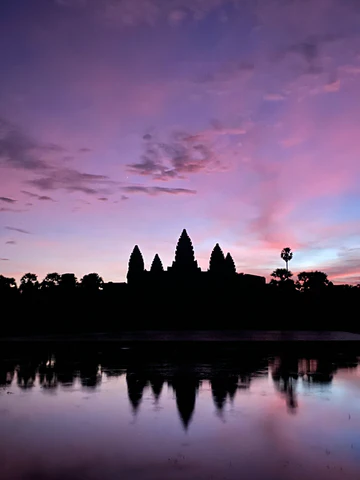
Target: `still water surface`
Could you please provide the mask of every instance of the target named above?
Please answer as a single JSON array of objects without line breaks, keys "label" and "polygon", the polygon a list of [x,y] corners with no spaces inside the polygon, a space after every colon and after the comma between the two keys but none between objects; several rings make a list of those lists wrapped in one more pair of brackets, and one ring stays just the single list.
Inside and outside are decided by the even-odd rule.
[{"label": "still water surface", "polygon": [[147,352],[116,350],[109,354],[103,352],[60,349],[41,351],[35,349],[28,352],[7,352],[0,361],[0,476],[1,480],[34,479],[40,480],[177,479],[325,479],[360,479],[360,369],[357,355],[334,352],[317,354],[262,352],[258,350],[224,352],[208,355],[188,355],[186,349],[176,354],[153,357]]}]

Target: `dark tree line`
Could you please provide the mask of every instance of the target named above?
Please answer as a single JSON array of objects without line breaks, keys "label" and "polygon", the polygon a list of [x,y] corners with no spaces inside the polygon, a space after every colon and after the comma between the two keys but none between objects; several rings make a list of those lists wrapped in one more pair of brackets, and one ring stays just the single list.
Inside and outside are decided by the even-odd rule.
[{"label": "dark tree line", "polygon": [[218,244],[213,248],[207,272],[202,272],[197,265],[190,239],[183,231],[169,277],[165,271],[159,256],[155,255],[149,272],[144,271],[144,261],[138,246],[134,248],[129,261],[128,283],[117,284],[107,283],[96,273],[91,273],[78,280],[73,273],[49,273],[41,282],[34,273],[26,273],[17,285],[14,278],[8,278],[0,275],[0,302],[3,314],[0,318],[0,335],[63,333],[114,332],[123,330],[152,329],[176,330],[187,329],[292,329],[341,330],[360,331],[357,318],[360,301],[360,286],[333,285],[323,271],[301,271],[295,280],[287,265],[293,257],[290,247],[284,248],[280,254],[287,268],[279,268],[272,272],[270,284],[260,283],[261,278],[236,273],[235,264],[230,254],[225,255]]}]

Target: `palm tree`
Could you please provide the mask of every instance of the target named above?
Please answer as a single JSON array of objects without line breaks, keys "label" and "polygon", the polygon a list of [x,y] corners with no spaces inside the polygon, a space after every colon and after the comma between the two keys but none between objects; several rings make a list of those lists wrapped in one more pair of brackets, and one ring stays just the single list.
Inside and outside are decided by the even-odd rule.
[{"label": "palm tree", "polygon": [[281,258],[285,261],[286,265],[286,270],[288,270],[288,263],[293,257],[293,253],[292,253],[290,248],[288,247],[284,248],[283,249],[281,252]]}]

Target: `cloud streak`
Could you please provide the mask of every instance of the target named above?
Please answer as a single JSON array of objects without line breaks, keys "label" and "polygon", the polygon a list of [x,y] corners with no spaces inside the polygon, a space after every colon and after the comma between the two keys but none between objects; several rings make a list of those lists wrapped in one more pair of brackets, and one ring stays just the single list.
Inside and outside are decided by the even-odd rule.
[{"label": "cloud streak", "polygon": [[170,188],[154,186],[153,187],[139,186],[129,186],[125,187],[122,187],[122,190],[129,193],[143,193],[151,196],[155,196],[161,194],[179,195],[186,194],[194,194],[198,193],[194,190],[182,188]]},{"label": "cloud streak", "polygon": [[0,212],[19,213],[24,212],[24,210],[19,209],[15,209],[4,207],[0,207]]},{"label": "cloud streak", "polygon": [[218,123],[211,129],[201,131],[195,134],[190,134],[183,132],[174,132],[168,141],[163,142],[155,139],[152,135],[148,134],[143,136],[144,141],[144,151],[140,162],[126,165],[128,172],[143,176],[148,176],[155,180],[166,181],[172,179],[184,179],[190,175],[205,172],[218,171],[224,168],[223,162],[220,160],[219,149],[224,148],[223,140],[230,142],[246,133],[245,128],[225,128]]},{"label": "cloud streak", "polygon": [[5,230],[6,229],[10,231],[13,231],[24,234],[30,234],[32,233],[28,231],[20,228],[15,227],[5,226]]},{"label": "cloud streak", "polygon": [[45,170],[49,167],[46,162],[40,158],[42,154],[55,151],[53,145],[48,146],[39,144],[27,136],[20,128],[3,118],[0,118],[0,166],[6,166],[17,169],[21,169],[33,171],[41,170]]},{"label": "cloud streak", "polygon": [[50,201],[54,202],[56,201],[52,198],[48,196],[39,195],[25,190],[21,190],[21,194],[22,193],[32,198],[35,198],[41,201]]},{"label": "cloud streak", "polygon": [[41,190],[48,191],[64,190],[70,192],[79,192],[91,195],[94,195],[100,193],[108,193],[108,187],[111,186],[116,185],[116,182],[110,180],[108,176],[103,175],[91,174],[72,169],[58,169],[49,173],[48,175],[28,181],[27,183]]},{"label": "cloud streak", "polygon": [[0,201],[11,204],[17,203],[15,202],[17,201],[8,197],[0,197]]},{"label": "cloud streak", "polygon": [[[64,151],[64,148],[56,144],[46,144],[35,141],[23,132],[20,128],[4,119],[0,119],[0,166],[30,172],[37,177],[25,182],[41,190],[47,191],[63,189],[69,192],[81,192],[87,194],[107,193],[104,188],[117,183],[110,180],[107,176],[89,173],[70,168],[64,168],[60,165],[62,159],[57,156]],[[42,201],[55,201],[50,197],[33,193],[23,190],[24,194]]]},{"label": "cloud streak", "polygon": [[101,21],[109,25],[114,25],[118,27],[135,27],[143,25],[154,26],[161,22],[165,22],[175,27],[187,20],[198,21],[204,18],[211,13],[218,11],[219,19],[223,21],[225,12],[220,7],[241,5],[242,0],[165,0],[138,0],[135,2],[131,0],[103,0],[100,4],[95,0],[53,0],[59,7],[68,8],[85,9]]}]

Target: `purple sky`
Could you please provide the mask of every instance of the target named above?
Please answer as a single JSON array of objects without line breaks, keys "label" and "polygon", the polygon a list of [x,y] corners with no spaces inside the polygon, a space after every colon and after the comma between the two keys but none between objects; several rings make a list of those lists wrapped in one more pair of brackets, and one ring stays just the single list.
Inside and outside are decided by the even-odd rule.
[{"label": "purple sky", "polygon": [[176,242],[183,228],[188,228],[200,266],[207,269],[210,252],[216,242],[232,253],[238,271],[268,276],[274,268],[285,266],[278,255],[283,247],[290,246],[295,254],[290,266],[293,273],[307,269],[323,269],[334,282],[360,283],[360,1],[353,0],[1,0],[0,13],[0,273],[18,279],[29,270],[42,277],[49,272],[73,272],[79,277],[95,270],[107,281],[125,281],[128,259],[134,244],[139,244],[148,269],[157,251],[166,267],[172,262]]}]

